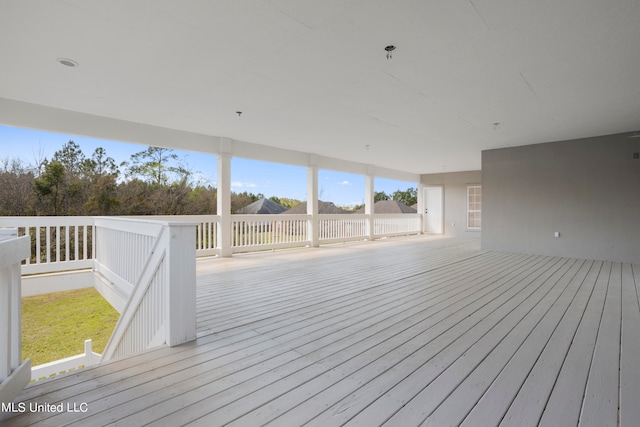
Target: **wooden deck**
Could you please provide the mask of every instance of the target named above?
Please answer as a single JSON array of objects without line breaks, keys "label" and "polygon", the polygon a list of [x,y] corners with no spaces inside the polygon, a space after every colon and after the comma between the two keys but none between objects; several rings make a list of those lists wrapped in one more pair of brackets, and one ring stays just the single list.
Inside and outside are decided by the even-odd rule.
[{"label": "wooden deck", "polygon": [[[433,426],[456,425],[481,426],[583,426],[636,425],[640,419],[640,265],[636,265],[481,251],[477,240],[414,238],[239,256],[198,262],[198,341],[173,348],[162,348],[28,387],[19,400],[25,403],[27,411],[5,421],[8,426],[37,425],[139,425],[328,426]],[[29,412],[30,403],[64,403],[64,412]],[[87,412],[67,412],[67,406],[79,409]]]}]

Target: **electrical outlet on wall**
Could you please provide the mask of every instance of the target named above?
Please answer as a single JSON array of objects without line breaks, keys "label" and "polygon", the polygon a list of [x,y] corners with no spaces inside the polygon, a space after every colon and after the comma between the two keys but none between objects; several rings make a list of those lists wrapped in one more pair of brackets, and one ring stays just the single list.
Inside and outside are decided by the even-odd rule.
[{"label": "electrical outlet on wall", "polygon": [[554,231],[554,235],[557,239],[558,238],[560,237],[560,232],[556,231],[555,233]]}]

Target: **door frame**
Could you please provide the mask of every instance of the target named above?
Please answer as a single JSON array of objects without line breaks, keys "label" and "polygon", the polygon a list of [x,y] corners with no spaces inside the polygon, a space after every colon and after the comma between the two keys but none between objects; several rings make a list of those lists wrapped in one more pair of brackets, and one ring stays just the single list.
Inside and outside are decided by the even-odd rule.
[{"label": "door frame", "polygon": [[[424,187],[423,192],[424,201],[423,224],[423,232],[430,234],[444,234],[444,185],[429,185]],[[430,223],[427,217],[429,209],[433,210],[435,209],[439,216],[439,230],[435,231],[431,231],[429,228]],[[429,198],[427,193],[431,190],[439,190],[439,194],[435,194],[437,198],[439,195],[439,203],[429,205]]]}]

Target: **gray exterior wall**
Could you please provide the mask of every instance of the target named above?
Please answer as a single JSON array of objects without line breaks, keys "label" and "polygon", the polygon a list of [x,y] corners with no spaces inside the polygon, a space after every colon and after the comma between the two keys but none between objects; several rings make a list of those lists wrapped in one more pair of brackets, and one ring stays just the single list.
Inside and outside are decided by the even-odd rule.
[{"label": "gray exterior wall", "polygon": [[[634,159],[634,153],[640,152],[640,138],[629,138],[628,133],[583,139],[485,151],[482,155],[483,188],[482,243],[483,249],[626,262],[640,263],[640,160]],[[553,237],[556,231],[560,233],[560,238]]]},{"label": "gray exterior wall", "polygon": [[476,230],[467,230],[467,186],[482,184],[482,171],[468,171],[466,172],[458,172],[434,174],[426,174],[421,176],[421,183],[426,186],[433,185],[439,185],[444,187],[444,235],[454,237],[460,236],[473,237],[480,237],[482,231]]}]

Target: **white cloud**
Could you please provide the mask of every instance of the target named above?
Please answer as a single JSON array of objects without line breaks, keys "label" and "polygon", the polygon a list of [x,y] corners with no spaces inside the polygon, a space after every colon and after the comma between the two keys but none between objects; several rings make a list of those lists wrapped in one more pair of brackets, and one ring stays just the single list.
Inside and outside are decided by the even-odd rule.
[{"label": "white cloud", "polygon": [[257,186],[255,183],[251,183],[236,181],[232,182],[231,183],[231,187],[234,188],[256,188]]},{"label": "white cloud", "polygon": [[348,180],[344,180],[337,183],[340,185],[343,185],[350,186],[351,184]]}]

